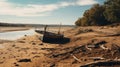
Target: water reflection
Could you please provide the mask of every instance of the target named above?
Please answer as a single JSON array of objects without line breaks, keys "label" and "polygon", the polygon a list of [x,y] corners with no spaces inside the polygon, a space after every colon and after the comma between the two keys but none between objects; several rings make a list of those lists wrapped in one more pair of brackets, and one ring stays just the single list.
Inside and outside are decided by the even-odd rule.
[{"label": "water reflection", "polygon": [[9,32],[0,33],[0,39],[10,40],[14,40],[19,39],[19,38],[24,36],[25,35],[33,35],[35,33],[34,29],[30,29],[30,30],[19,31],[15,31]]}]

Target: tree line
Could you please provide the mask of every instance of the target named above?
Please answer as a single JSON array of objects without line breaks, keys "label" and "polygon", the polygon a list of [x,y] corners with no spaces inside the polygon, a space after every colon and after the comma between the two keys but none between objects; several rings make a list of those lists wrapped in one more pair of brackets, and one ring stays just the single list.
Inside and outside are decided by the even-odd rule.
[{"label": "tree line", "polygon": [[106,25],[116,23],[120,23],[120,0],[106,0],[106,3],[105,1],[103,5],[97,4],[94,5],[89,9],[84,12],[83,17],[79,18],[75,23],[75,25],[80,26],[87,26],[102,25]]},{"label": "tree line", "polygon": [[7,27],[5,26],[10,27],[25,27],[27,25],[22,24],[18,24],[6,23],[0,22],[0,26],[3,27]]}]

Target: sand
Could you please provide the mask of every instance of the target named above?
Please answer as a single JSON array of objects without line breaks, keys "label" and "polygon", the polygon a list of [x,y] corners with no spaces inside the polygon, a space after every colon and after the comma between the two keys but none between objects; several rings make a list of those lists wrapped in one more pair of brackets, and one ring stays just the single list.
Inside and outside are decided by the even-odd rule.
[{"label": "sand", "polygon": [[0,32],[6,32],[15,31],[26,30],[30,29],[30,27],[0,27]]},{"label": "sand", "polygon": [[[12,41],[0,40],[0,67],[79,67],[85,65],[89,63],[98,62],[108,60],[115,60],[115,59],[119,60],[120,58],[120,44],[119,39],[120,41],[120,36],[115,34],[120,34],[120,28],[119,26],[117,27],[82,27],[70,29],[66,29],[66,31],[64,31],[65,37],[66,37],[70,38],[70,42],[63,44],[45,43],[40,40],[40,36],[39,34],[35,34],[31,36],[26,36],[14,41]],[[99,58],[97,61],[96,58],[96,57]],[[120,65],[119,63],[117,66],[119,67]],[[96,45],[99,45],[97,48]],[[103,59],[99,59],[101,58],[103,58]],[[99,46],[102,45],[104,46]]]}]

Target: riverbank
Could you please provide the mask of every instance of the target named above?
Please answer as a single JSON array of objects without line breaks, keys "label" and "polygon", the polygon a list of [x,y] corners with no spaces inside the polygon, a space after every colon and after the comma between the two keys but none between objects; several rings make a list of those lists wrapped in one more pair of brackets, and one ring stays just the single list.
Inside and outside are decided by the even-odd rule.
[{"label": "riverbank", "polygon": [[[99,27],[95,26],[97,27],[82,27],[71,29],[67,29],[64,32],[65,37],[71,38],[69,43],[62,44],[50,43],[45,43],[40,40],[40,35],[38,34],[33,35],[25,36],[19,39],[13,41],[5,42],[5,41],[0,44],[1,46],[2,44],[2,48],[0,48],[0,67],[78,67],[86,65],[90,63],[91,63],[102,61],[111,60],[120,59],[120,50],[119,52],[120,46],[120,41],[119,43],[120,37],[120,27],[109,27],[105,26],[103,27]],[[120,65],[119,63],[118,65],[113,65],[117,67],[119,67]],[[93,64],[89,64],[91,65]]]}]

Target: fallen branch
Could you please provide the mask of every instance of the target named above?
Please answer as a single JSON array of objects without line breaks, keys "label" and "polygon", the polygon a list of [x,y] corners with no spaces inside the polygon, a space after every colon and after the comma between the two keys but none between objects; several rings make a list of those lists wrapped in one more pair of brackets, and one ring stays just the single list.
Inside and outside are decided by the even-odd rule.
[{"label": "fallen branch", "polygon": [[81,62],[80,59],[78,59],[75,55],[71,54],[72,57],[79,62]]}]

